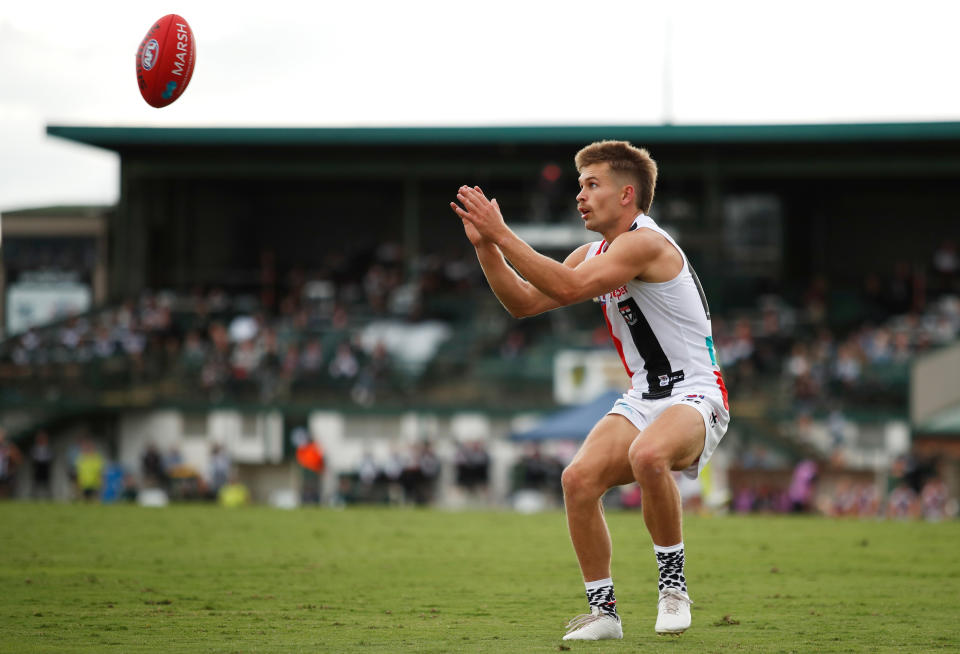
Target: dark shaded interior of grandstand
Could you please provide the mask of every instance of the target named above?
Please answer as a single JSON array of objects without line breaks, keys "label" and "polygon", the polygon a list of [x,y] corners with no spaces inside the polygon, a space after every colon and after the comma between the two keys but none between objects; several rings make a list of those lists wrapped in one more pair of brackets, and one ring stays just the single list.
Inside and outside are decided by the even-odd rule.
[{"label": "dark shaded interior of grandstand", "polygon": [[[719,307],[749,303],[758,292],[774,289],[787,294],[801,293],[808,279],[819,274],[839,284],[859,284],[866,273],[887,274],[896,263],[926,256],[950,230],[960,190],[954,182],[960,170],[960,138],[953,133],[912,135],[877,126],[872,139],[850,137],[848,132],[825,128],[807,133],[797,127],[755,135],[746,128],[714,128],[705,143],[689,143],[684,128],[579,128],[479,129],[465,136],[462,130],[427,130],[401,139],[394,130],[371,130],[353,137],[313,130],[290,134],[290,130],[125,130],[106,128],[50,128],[51,133],[116,150],[121,154],[121,201],[110,228],[111,296],[120,297],[148,288],[186,288],[199,283],[241,288],[256,283],[265,251],[272,254],[279,277],[296,268],[310,274],[328,250],[359,252],[387,241],[398,242],[411,261],[422,253],[459,246],[465,240],[448,204],[460,183],[478,184],[497,198],[510,223],[578,224],[574,199],[578,188],[571,158],[579,146],[596,138],[625,138],[647,145],[661,166],[653,215],[678,235]],[[776,210],[752,221],[749,206],[755,198],[773,198]],[[558,167],[547,179],[547,166]],[[767,228],[753,229],[760,219]],[[565,248],[551,253],[562,258]]]}]

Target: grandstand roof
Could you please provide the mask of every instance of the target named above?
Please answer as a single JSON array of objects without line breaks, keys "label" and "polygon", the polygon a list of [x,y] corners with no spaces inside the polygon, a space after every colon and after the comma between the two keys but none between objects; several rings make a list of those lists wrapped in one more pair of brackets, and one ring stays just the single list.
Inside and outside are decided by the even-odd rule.
[{"label": "grandstand roof", "polygon": [[56,205],[55,206],[28,208],[5,211],[1,214],[5,218],[13,218],[22,217],[26,218],[41,217],[54,217],[77,218],[99,215],[114,208],[112,205]]},{"label": "grandstand roof", "polygon": [[645,143],[704,143],[815,142],[910,141],[960,141],[960,122],[925,122],[919,123],[805,124],[783,125],[639,125],[391,127],[145,127],[48,125],[47,134],[111,150],[149,146],[287,146],[438,145],[512,143],[580,143],[614,137]]}]

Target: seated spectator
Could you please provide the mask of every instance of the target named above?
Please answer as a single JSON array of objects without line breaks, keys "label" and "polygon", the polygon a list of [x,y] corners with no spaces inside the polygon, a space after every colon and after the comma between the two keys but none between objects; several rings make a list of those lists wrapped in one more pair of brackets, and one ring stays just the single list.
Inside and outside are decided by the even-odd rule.
[{"label": "seated spectator", "polygon": [[337,348],[336,353],[329,366],[329,374],[332,379],[353,379],[359,371],[359,364],[351,346],[348,342],[343,342]]},{"label": "seated spectator", "polygon": [[477,440],[467,443],[460,443],[457,449],[455,461],[456,467],[456,483],[470,493],[482,493],[486,491],[489,479],[489,472],[490,458],[482,441]]}]

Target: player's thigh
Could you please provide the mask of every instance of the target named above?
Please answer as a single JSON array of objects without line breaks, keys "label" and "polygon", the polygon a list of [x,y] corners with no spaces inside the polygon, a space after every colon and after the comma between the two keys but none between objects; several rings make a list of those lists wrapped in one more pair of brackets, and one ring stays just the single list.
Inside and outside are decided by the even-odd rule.
[{"label": "player's thigh", "polygon": [[629,460],[628,451],[638,432],[637,427],[624,417],[616,414],[607,414],[595,425],[568,466],[576,471],[577,475],[595,484],[607,488],[635,481]]},{"label": "player's thigh", "polygon": [[630,448],[631,458],[645,457],[667,461],[672,470],[684,470],[695,462],[703,451],[706,431],[703,417],[697,409],[683,404],[676,404],[667,408],[636,437]]}]

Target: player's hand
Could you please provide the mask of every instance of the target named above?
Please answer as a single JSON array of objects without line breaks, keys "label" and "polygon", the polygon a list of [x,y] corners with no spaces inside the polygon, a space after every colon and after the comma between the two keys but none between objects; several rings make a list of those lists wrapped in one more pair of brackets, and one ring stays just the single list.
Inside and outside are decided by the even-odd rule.
[{"label": "player's hand", "polygon": [[473,224],[466,219],[462,219],[464,230],[467,237],[471,244],[476,247],[483,245],[486,241]]},{"label": "player's hand", "polygon": [[468,237],[476,246],[467,227],[472,226],[476,233],[484,240],[496,243],[498,238],[507,230],[505,222],[496,199],[488,200],[478,185],[473,187],[461,186],[456,197],[463,207],[451,202],[451,207],[463,221]]}]

